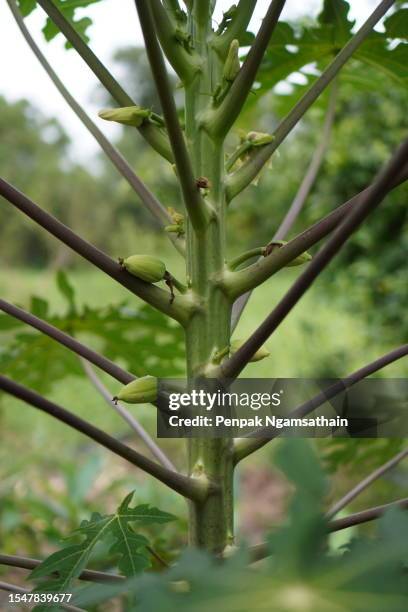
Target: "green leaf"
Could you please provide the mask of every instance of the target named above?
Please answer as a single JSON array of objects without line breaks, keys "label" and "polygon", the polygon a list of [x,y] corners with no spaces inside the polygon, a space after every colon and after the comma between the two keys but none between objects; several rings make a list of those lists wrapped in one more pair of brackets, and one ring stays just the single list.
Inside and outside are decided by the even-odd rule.
[{"label": "green leaf", "polygon": [[29,15],[35,9],[37,5],[36,0],[18,0],[18,5],[20,9],[22,16],[25,17]]},{"label": "green leaf", "polygon": [[[42,578],[36,590],[40,592],[49,592],[58,593],[71,591],[73,582],[86,566],[95,547],[98,543],[106,541],[110,543],[109,552],[122,574],[129,577],[138,574],[150,565],[149,559],[146,549],[148,541],[145,537],[133,529],[133,525],[144,526],[154,524],[162,524],[175,520],[175,516],[144,504],[131,508],[130,504],[134,491],[126,496],[114,514],[106,515],[94,513],[88,521],[83,521],[78,529],[74,531],[71,537],[80,537],[83,541],[65,547],[49,556],[30,574],[30,579],[37,581]],[[42,610],[43,606],[39,606],[36,610]]]},{"label": "green leaf", "polygon": [[[53,0],[56,7],[62,12],[64,16],[71,24],[86,42],[90,40],[87,34],[87,30],[92,24],[92,20],[86,16],[76,20],[76,13],[77,9],[85,8],[102,0]],[[56,37],[60,32],[59,28],[55,25],[51,19],[48,17],[42,31],[46,40],[50,41]],[[23,17],[28,16],[38,6],[36,0],[17,0]],[[67,41],[64,46],[68,49],[73,46]]]},{"label": "green leaf", "polygon": [[399,38],[404,40],[408,40],[408,8],[401,8],[386,19],[384,23],[386,35],[387,37],[392,39]]},{"label": "green leaf", "polygon": [[332,41],[334,45],[343,46],[349,38],[355,22],[348,19],[348,15],[350,8],[349,3],[344,0],[324,0],[322,12],[319,14],[318,19],[319,23],[328,25],[331,27],[332,35]]},{"label": "green leaf", "polygon": [[61,293],[66,299],[68,303],[70,311],[74,313],[76,309],[75,306],[75,291],[73,287],[69,281],[67,276],[63,270],[58,270],[56,278],[57,286]]},{"label": "green leaf", "polygon": [[[294,73],[300,71],[310,82],[310,78],[306,71],[307,66],[312,64],[321,72],[352,36],[354,23],[348,19],[349,4],[343,0],[326,0],[316,22],[305,26],[297,27],[285,22],[279,22],[270,43],[257,76],[260,86],[256,95],[249,99],[249,105],[254,103],[257,99]],[[352,66],[354,71],[363,75],[367,66],[373,67],[404,88],[408,80],[408,45],[400,40],[406,38],[408,29],[407,24],[407,9],[400,9],[385,21],[386,32],[373,31],[357,50],[340,73],[339,78]]]}]

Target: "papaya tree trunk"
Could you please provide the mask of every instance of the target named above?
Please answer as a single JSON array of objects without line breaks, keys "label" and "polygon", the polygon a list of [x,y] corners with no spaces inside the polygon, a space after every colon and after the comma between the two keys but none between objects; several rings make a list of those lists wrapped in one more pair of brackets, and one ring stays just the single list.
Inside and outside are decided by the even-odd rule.
[{"label": "papaya tree trunk", "polygon": [[[224,149],[223,140],[212,139],[202,127],[200,119],[209,103],[209,97],[220,78],[221,64],[209,41],[211,29],[209,12],[198,15],[198,8],[191,16],[190,31],[194,45],[202,60],[202,69],[191,84],[186,87],[186,99],[185,132],[197,181],[211,211],[211,220],[201,233],[194,231],[188,222],[187,227],[187,277],[192,290],[198,299],[200,307],[190,321],[186,329],[187,368],[189,385],[193,386],[209,364],[215,352],[229,345],[230,335],[231,303],[218,282],[225,264],[225,212],[226,206],[224,184]],[[210,479],[219,489],[202,502],[190,502],[190,543],[219,553],[233,540],[233,486],[232,439],[203,437],[188,439],[189,472],[191,476]]]}]

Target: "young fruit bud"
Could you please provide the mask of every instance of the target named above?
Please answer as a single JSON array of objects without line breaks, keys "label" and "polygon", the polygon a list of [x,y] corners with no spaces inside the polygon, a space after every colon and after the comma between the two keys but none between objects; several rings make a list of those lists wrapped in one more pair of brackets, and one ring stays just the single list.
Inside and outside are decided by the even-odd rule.
[{"label": "young fruit bud", "polygon": [[223,72],[223,79],[228,82],[233,82],[240,69],[240,64],[238,52],[239,52],[239,41],[235,38],[231,43],[228,52],[226,60],[224,65]]},{"label": "young fruit bud", "polygon": [[126,107],[114,109],[107,109],[99,112],[99,117],[106,120],[120,123],[129,126],[138,127],[146,120],[150,118],[151,112],[150,110],[142,108],[138,106],[129,106],[131,107]]},{"label": "young fruit bud", "polygon": [[[255,353],[250,360],[250,362],[256,362],[261,360],[269,356],[270,356],[270,352],[265,346],[261,346]],[[231,352],[232,354],[238,351],[239,348],[244,344],[244,340],[240,339],[236,339],[231,342]]]},{"label": "young fruit bud", "polygon": [[[285,265],[287,267],[291,267],[301,265],[311,260],[312,256],[306,251],[301,254],[291,261]],[[264,256],[267,256],[271,254],[275,248],[280,248],[288,243],[286,241],[281,240],[277,241],[274,241],[270,243],[265,247],[264,252]]]},{"label": "young fruit bud", "polygon": [[181,229],[179,225],[175,224],[171,224],[164,227],[164,230],[169,233],[177,233],[177,234],[181,233],[180,230]]},{"label": "young fruit bud", "polygon": [[252,131],[247,134],[246,139],[250,142],[252,147],[263,146],[268,144],[274,140],[274,136],[270,134]]},{"label": "young fruit bud", "polygon": [[113,398],[113,402],[121,401],[134,404],[155,402],[157,400],[158,388],[158,383],[157,378],[150,376],[144,376],[133,381],[123,387],[120,391],[117,396]]},{"label": "young fruit bud", "polygon": [[155,283],[164,279],[166,272],[165,264],[160,260],[158,258],[147,255],[134,255],[124,259],[120,259],[119,262],[121,266],[125,268],[128,272],[144,281],[151,283]]}]

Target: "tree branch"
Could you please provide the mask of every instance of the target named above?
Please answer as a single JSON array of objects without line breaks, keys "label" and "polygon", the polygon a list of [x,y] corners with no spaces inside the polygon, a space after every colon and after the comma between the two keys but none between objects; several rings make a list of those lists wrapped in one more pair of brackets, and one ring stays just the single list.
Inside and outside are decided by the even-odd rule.
[{"label": "tree branch", "polygon": [[215,35],[212,40],[211,44],[221,59],[225,59],[232,40],[237,39],[239,40],[246,31],[256,5],[256,0],[239,0],[235,13],[230,23],[221,35]]},{"label": "tree branch", "polygon": [[217,138],[224,137],[239,115],[250,91],[270,40],[286,0],[271,0],[269,7],[258,33],[245,60],[224,99],[218,108],[211,111],[205,122],[204,126],[208,133]]},{"label": "tree branch", "polygon": [[329,102],[323,126],[321,139],[314,152],[307,170],[301,184],[287,213],[275,234],[273,240],[283,240],[294,224],[306,201],[315,182],[324,159],[329,145],[332,128],[335,116],[335,111],[337,96],[337,83],[334,82],[331,89]]},{"label": "tree branch", "polygon": [[[380,518],[385,512],[393,508],[398,507],[402,509],[408,509],[408,498],[404,498],[391,503],[371,508],[328,523],[328,531],[331,533]],[[261,543],[250,548],[249,553],[252,563],[259,561],[271,555],[272,552],[268,543]]]},{"label": "tree branch", "polygon": [[135,417],[118,401],[113,401],[112,395],[104,385],[94,371],[90,363],[82,358],[80,358],[81,363],[86,374],[90,381],[104,399],[108,405],[120,415],[144,442],[152,454],[162,466],[177,473],[176,468],[167,456],[155,442]]},{"label": "tree branch", "polygon": [[[91,570],[84,570],[78,577],[80,580],[99,583],[120,583],[126,580],[124,576],[103,572]],[[0,565],[25,569],[32,570],[39,566],[43,561],[35,559],[19,556],[13,556],[0,554]]]},{"label": "tree branch", "polygon": [[382,476],[388,471],[390,470],[408,456],[408,448],[406,448],[381,466],[375,470],[353,488],[330,508],[326,515],[326,517],[330,519],[346,506],[376,480]]},{"label": "tree branch", "polygon": [[[156,219],[161,227],[168,225],[172,223],[171,217],[167,211],[136,174],[121,153],[109,141],[64,85],[35,42],[25,24],[15,0],[6,0],[18,27],[31,50],[63,98],[86,128],[90,132],[114,166],[140,198],[142,202]],[[180,253],[184,254],[185,249],[184,240],[176,235],[166,233]]]},{"label": "tree branch", "polygon": [[325,89],[356,50],[371,32],[376,24],[393,4],[396,0],[383,0],[357,32],[342,49],[313,85],[280,123],[274,133],[274,139],[270,144],[259,148],[258,152],[252,156],[250,160],[228,178],[226,187],[229,201],[251,183],[274,152],[285,139],[310,107]]},{"label": "tree branch", "polygon": [[0,310],[9,315],[31,326],[61,344],[107,373],[123,384],[127,384],[136,378],[135,376],[120,367],[110,360],[84,345],[80,342],[64,332],[50,324],[16,306],[9,303],[0,298]]},{"label": "tree branch", "polygon": [[[37,0],[39,4],[85,62],[104,87],[116,101],[118,105],[123,107],[136,105],[134,101],[123,89],[68,21],[60,10],[53,4],[52,0]],[[171,162],[172,157],[168,141],[164,132],[157,127],[148,122],[144,122],[137,128],[139,132],[152,147],[164,157]]]},{"label": "tree branch", "polygon": [[183,195],[184,203],[193,227],[197,231],[203,230],[207,224],[209,215],[196,183],[187,149],[178,119],[177,111],[171,89],[162,53],[156,35],[150,5],[143,0],[135,0],[147,52],[153,76],[163,111],[165,121],[175,161],[178,176]]},{"label": "tree branch", "polygon": [[176,26],[172,21],[160,0],[150,0],[151,9],[159,41],[168,60],[181,80],[186,84],[190,83],[201,68],[199,56],[195,53],[189,53],[176,38]]},{"label": "tree branch", "polygon": [[0,374],[0,389],[30,405],[50,415],[74,429],[80,432],[155,478],[188,499],[203,500],[209,492],[209,484],[183,475],[165,468],[149,459],[88,422],[50,401],[33,391],[5,377]]},{"label": "tree branch", "polygon": [[[234,289],[239,289],[238,294],[250,290],[256,287],[282,268],[299,255],[313,246],[334,230],[350,211],[357,207],[362,198],[368,194],[373,185],[371,185],[334,210],[325,217],[302,232],[281,248],[273,251],[268,257],[264,257],[251,266],[237,272],[232,276],[227,277],[224,282],[227,291],[231,291],[228,286],[229,278],[234,278]],[[408,178],[408,162],[392,184],[390,191],[405,182]],[[237,323],[238,308],[244,296],[243,294],[234,304],[232,324],[234,330]]]},{"label": "tree branch", "polygon": [[77,253],[103,271],[143,300],[174,319],[183,325],[187,322],[192,306],[191,301],[185,296],[177,296],[171,303],[169,293],[149,283],[143,281],[133,276],[125,270],[116,262],[104,253],[83,239],[54,217],[39,207],[26,196],[0,177],[0,194],[13,205]]},{"label": "tree branch", "polygon": [[360,512],[352,514],[346,517],[334,520],[329,523],[329,531],[334,532],[351,527],[356,525],[374,520],[381,517],[384,513],[392,508],[398,507],[402,509],[408,509],[408,498],[404,498],[394,502],[370,508]]},{"label": "tree branch", "polygon": [[[332,128],[335,116],[335,111],[338,87],[335,80],[330,93],[329,103],[323,125],[322,136],[312,156],[310,163],[299,188],[288,211],[273,237],[272,241],[283,240],[294,224],[304,205],[317,178],[319,171],[324,160],[327,149],[329,145]],[[234,331],[251,296],[251,292],[248,292],[238,298],[233,307],[231,322],[232,331]]]},{"label": "tree branch", "polygon": [[[291,412],[288,416],[290,418],[302,418],[304,417],[329,400],[358,382],[394,362],[408,355],[408,344],[404,344],[358,370],[350,374],[319,393],[311,399],[307,401]],[[273,435],[263,436],[262,432],[267,433],[267,429],[256,431],[256,436],[238,439],[235,444],[234,462],[237,463],[279,436],[284,430],[276,430]]]},{"label": "tree branch", "polygon": [[278,304],[239,350],[220,366],[221,376],[226,379],[232,379],[236,378],[255,353],[265,342],[285,318],[318,276],[326,267],[351,235],[362,223],[365,219],[382,201],[408,160],[408,138],[396,151],[387,165],[380,171],[369,191],[363,194],[359,203],[345,218],[339,225],[333,234],[324,245]]}]

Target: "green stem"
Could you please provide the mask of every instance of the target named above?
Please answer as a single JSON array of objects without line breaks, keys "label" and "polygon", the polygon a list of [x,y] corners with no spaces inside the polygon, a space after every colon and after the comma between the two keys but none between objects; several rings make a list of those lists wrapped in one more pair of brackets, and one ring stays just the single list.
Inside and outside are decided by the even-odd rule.
[{"label": "green stem", "polygon": [[228,268],[232,271],[236,269],[240,265],[246,261],[255,257],[259,257],[263,256],[265,251],[265,247],[257,247],[243,253],[232,260],[228,264]]},{"label": "green stem", "polygon": [[237,160],[252,147],[252,145],[249,141],[245,140],[240,146],[239,145],[227,160],[225,166],[226,171],[230,171],[233,167]]},{"label": "green stem", "polygon": [[195,53],[188,53],[176,38],[176,30],[177,26],[172,21],[160,0],[150,0],[151,8],[155,23],[158,38],[165,54],[168,60],[181,80],[185,83],[191,82],[201,67],[199,56]]},{"label": "green stem", "polygon": [[[190,389],[198,383],[198,378],[216,352],[230,344],[230,323],[231,303],[220,286],[218,279],[225,267],[225,223],[226,205],[224,193],[224,152],[223,145],[212,140],[200,126],[199,117],[208,107],[209,101],[208,92],[212,91],[219,80],[221,69],[218,57],[209,44],[210,18],[206,25],[191,17],[190,26],[195,48],[202,58],[205,68],[198,78],[186,87],[186,135],[195,175],[207,177],[211,186],[206,197],[214,213],[204,231],[198,234],[192,230],[191,223],[187,222],[187,272],[194,297],[201,306],[190,319],[186,332],[186,342],[188,381]],[[233,539],[233,465],[232,460],[233,444],[231,438],[193,438],[188,441],[189,475],[195,479],[204,476],[216,485],[215,492],[202,502],[190,502],[190,543],[220,554]]]},{"label": "green stem", "polygon": [[241,0],[238,4],[234,15],[226,30],[220,35],[213,37],[211,44],[214,49],[223,61],[228,53],[228,50],[232,40],[236,39],[240,40],[245,33],[256,5],[256,0]]},{"label": "green stem", "polygon": [[[65,18],[62,12],[55,6],[51,0],[38,0],[38,3],[64,35],[106,89],[120,106],[134,106],[135,102],[131,98],[114,78],[102,63],[72,26]],[[149,122],[144,122],[137,130],[154,149],[169,161],[173,160],[167,137],[163,131]]]},{"label": "green stem", "polygon": [[286,0],[272,0],[257,36],[245,61],[226,96],[219,107],[211,112],[206,119],[205,124],[206,128],[211,135],[220,138],[224,137],[237,118],[249,94],[265,52]]},{"label": "green stem", "polygon": [[209,213],[199,193],[178,117],[177,111],[171,89],[163,56],[156,36],[153,19],[149,4],[142,0],[136,0],[136,5],[141,25],[149,61],[162,107],[179,179],[183,195],[184,203],[195,231],[200,232],[204,230],[208,223]]}]

